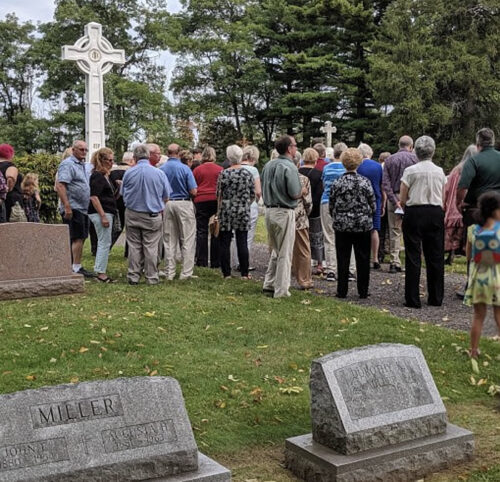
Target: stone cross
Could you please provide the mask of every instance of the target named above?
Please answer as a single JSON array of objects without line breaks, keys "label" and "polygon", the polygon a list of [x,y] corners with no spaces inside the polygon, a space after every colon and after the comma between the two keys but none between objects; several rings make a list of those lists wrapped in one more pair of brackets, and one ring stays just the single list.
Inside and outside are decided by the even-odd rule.
[{"label": "stone cross", "polygon": [[326,134],[326,147],[332,147],[332,134],[337,132],[337,127],[333,126],[331,121],[326,121],[324,125],[324,126],[321,127],[320,131],[325,134]]},{"label": "stone cross", "polygon": [[62,59],[76,61],[79,69],[85,74],[86,82],[86,97],[85,101],[86,125],[86,139],[89,150],[88,154],[89,158],[95,150],[105,146],[104,104],[103,93],[103,75],[109,72],[114,64],[125,64],[125,51],[120,49],[114,49],[109,41],[102,36],[102,27],[100,23],[91,22],[85,26],[85,35],[76,41],[74,46],[62,46]]}]

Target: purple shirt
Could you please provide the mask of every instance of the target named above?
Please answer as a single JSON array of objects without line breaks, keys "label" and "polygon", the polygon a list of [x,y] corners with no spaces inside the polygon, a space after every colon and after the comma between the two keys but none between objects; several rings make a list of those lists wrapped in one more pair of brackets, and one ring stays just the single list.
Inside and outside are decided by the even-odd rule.
[{"label": "purple shirt", "polygon": [[406,168],[417,163],[417,159],[414,153],[401,148],[398,152],[388,157],[384,164],[382,186],[387,195],[388,200],[393,204],[396,204],[399,200],[398,196],[400,189],[401,179]]}]

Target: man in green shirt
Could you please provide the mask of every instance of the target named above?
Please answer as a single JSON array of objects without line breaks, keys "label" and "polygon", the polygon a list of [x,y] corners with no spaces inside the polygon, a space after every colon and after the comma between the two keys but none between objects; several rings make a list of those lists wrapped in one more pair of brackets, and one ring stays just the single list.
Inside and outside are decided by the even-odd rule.
[{"label": "man in green shirt", "polygon": [[[478,153],[467,160],[464,165],[458,187],[457,194],[457,201],[458,207],[462,207],[466,212],[476,207],[478,197],[482,194],[488,191],[495,191],[500,192],[500,152],[494,149],[495,141],[494,132],[488,128],[483,128],[476,133],[476,142]],[[468,226],[473,222],[468,222],[464,213],[464,221]]]},{"label": "man in green shirt", "polygon": [[303,195],[297,169],[292,160],[297,150],[296,140],[291,136],[286,135],[279,138],[274,145],[279,154],[279,157],[267,163],[264,168],[261,176],[263,201],[266,207],[266,226],[272,251],[263,286],[263,292],[275,298],[290,296],[289,288],[290,286],[292,257],[295,238],[295,213],[294,209],[297,205],[297,200]]}]

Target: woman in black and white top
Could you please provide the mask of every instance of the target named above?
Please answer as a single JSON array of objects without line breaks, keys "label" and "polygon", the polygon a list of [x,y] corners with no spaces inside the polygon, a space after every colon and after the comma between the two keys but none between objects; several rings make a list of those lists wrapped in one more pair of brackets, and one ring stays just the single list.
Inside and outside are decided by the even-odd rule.
[{"label": "woman in black and white top", "polygon": [[340,160],[346,169],[345,173],[332,184],[329,200],[330,211],[333,221],[337,257],[338,271],[337,297],[346,298],[348,289],[349,265],[351,251],[354,247],[357,273],[357,287],[360,298],[366,298],[368,294],[370,267],[370,257],[371,231],[373,227],[373,217],[376,208],[375,195],[370,181],[356,172],[363,159],[361,152],[354,148],[350,148],[342,153]]}]

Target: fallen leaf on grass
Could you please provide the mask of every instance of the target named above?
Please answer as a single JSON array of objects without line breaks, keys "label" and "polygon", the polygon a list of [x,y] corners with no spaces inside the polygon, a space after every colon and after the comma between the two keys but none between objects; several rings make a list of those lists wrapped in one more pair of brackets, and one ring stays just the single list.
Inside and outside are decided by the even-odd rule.
[{"label": "fallen leaf on grass", "polygon": [[29,328],[33,327],[32,326],[28,324],[24,324],[24,327]]},{"label": "fallen leaf on grass", "polygon": [[304,389],[298,386],[292,386],[290,387],[285,387],[279,388],[279,391],[283,394],[289,395],[302,393]]},{"label": "fallen leaf on grass", "polygon": [[221,400],[216,400],[214,403],[215,407],[218,408],[222,409],[226,407],[226,402],[225,402]]},{"label": "fallen leaf on grass", "polygon": [[311,304],[311,300],[305,299],[301,301],[301,304],[308,305],[309,305]]},{"label": "fallen leaf on grass", "polygon": [[228,377],[229,380],[235,382],[239,381],[239,379],[234,377],[231,373]]},{"label": "fallen leaf on grass", "polygon": [[472,371],[477,374],[479,374],[479,366],[477,360],[473,358],[470,359],[471,363]]},{"label": "fallen leaf on grass", "polygon": [[50,363],[56,363],[57,361],[57,359],[55,358],[51,358],[50,361]]},{"label": "fallen leaf on grass", "polygon": [[26,380],[30,381],[34,381],[36,378],[36,376],[34,375],[28,375],[27,377],[26,375]]},{"label": "fallen leaf on grass", "polygon": [[258,344],[257,349],[267,349],[268,347],[268,345],[259,345]]},{"label": "fallen leaf on grass", "polygon": [[154,311],[150,312],[146,312],[145,311],[144,316],[149,317],[154,317],[156,313],[157,312]]},{"label": "fallen leaf on grass", "polygon": [[277,381],[278,384],[283,384],[285,382],[285,378],[280,377],[278,376],[274,376],[274,380]]},{"label": "fallen leaf on grass", "polygon": [[150,376],[154,376],[158,374],[158,370],[154,370],[150,372],[149,375]]},{"label": "fallen leaf on grass", "polygon": [[90,343],[93,344],[99,344],[102,342],[95,340],[90,340]]},{"label": "fallen leaf on grass", "polygon": [[50,328],[47,326],[43,327],[42,328],[41,326],[40,331],[46,331]]},{"label": "fallen leaf on grass", "polygon": [[77,377],[73,377],[70,379],[70,383],[74,384],[79,382],[79,378]]},{"label": "fallen leaf on grass", "polygon": [[84,353],[90,350],[87,347],[83,346],[81,348],[80,346],[79,353]]}]

